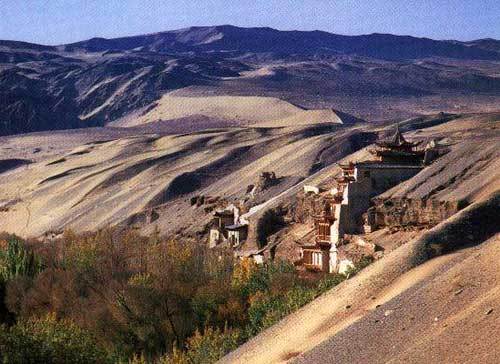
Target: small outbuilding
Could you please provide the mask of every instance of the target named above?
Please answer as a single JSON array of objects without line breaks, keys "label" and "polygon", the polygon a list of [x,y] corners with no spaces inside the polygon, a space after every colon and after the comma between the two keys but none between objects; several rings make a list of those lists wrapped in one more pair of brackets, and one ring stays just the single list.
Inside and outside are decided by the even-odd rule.
[{"label": "small outbuilding", "polygon": [[233,247],[237,247],[241,245],[241,243],[245,241],[247,237],[248,233],[248,225],[244,224],[233,224],[235,225],[231,225],[224,227],[227,232],[229,244]]}]

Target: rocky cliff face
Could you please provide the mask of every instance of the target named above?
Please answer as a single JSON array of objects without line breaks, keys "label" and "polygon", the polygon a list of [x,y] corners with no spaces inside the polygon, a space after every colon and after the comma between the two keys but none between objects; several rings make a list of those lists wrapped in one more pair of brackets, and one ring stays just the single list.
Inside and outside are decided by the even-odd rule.
[{"label": "rocky cliff face", "polygon": [[296,198],[295,202],[289,209],[289,216],[291,220],[295,222],[300,223],[312,224],[314,219],[313,220],[313,216],[320,214],[325,208],[326,201],[322,194],[305,193],[301,192]]}]

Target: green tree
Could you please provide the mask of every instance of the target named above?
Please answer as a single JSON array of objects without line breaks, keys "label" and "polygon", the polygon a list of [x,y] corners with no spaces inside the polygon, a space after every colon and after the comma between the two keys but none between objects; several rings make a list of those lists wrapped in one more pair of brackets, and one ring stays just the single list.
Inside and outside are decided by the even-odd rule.
[{"label": "green tree", "polygon": [[0,249],[0,284],[4,284],[18,276],[22,276],[33,277],[43,269],[41,260],[30,250],[26,249],[18,238],[10,238],[3,249]]},{"label": "green tree", "polygon": [[240,343],[240,332],[237,330],[228,330],[227,328],[223,330],[208,327],[202,332],[197,330],[193,336],[187,340],[187,349],[184,353],[176,350],[171,354],[161,357],[158,364],[205,364],[214,363],[232,350],[238,347]]},{"label": "green tree", "polygon": [[68,363],[81,364],[98,364],[111,363],[105,351],[98,346],[93,336],[70,321],[65,320],[57,321],[53,314],[42,318],[23,321],[9,328],[4,326],[0,327],[0,358],[3,363],[16,364],[32,363],[37,364],[64,364]]}]

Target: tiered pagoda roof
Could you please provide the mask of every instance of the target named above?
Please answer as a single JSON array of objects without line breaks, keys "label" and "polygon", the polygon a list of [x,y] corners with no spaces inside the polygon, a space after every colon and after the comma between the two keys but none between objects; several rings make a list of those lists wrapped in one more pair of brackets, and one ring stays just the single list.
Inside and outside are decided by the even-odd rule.
[{"label": "tiered pagoda roof", "polygon": [[406,140],[401,132],[398,123],[395,133],[389,138],[385,140],[379,141],[374,144],[382,148],[397,149],[403,150],[412,149],[418,145],[418,143],[411,143]]},{"label": "tiered pagoda roof", "polygon": [[379,161],[387,163],[398,164],[421,164],[425,152],[422,150],[418,150],[417,147],[419,143],[408,142],[404,137],[400,130],[399,125],[398,125],[394,134],[388,139],[376,142],[376,148],[369,150],[372,155],[376,156]]}]

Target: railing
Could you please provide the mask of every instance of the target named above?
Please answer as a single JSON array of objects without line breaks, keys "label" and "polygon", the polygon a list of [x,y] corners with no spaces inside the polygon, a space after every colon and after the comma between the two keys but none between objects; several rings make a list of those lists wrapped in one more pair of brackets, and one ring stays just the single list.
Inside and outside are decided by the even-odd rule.
[{"label": "railing", "polygon": [[317,243],[323,242],[330,243],[330,241],[331,235],[317,234],[316,237],[316,242],[319,242]]}]

